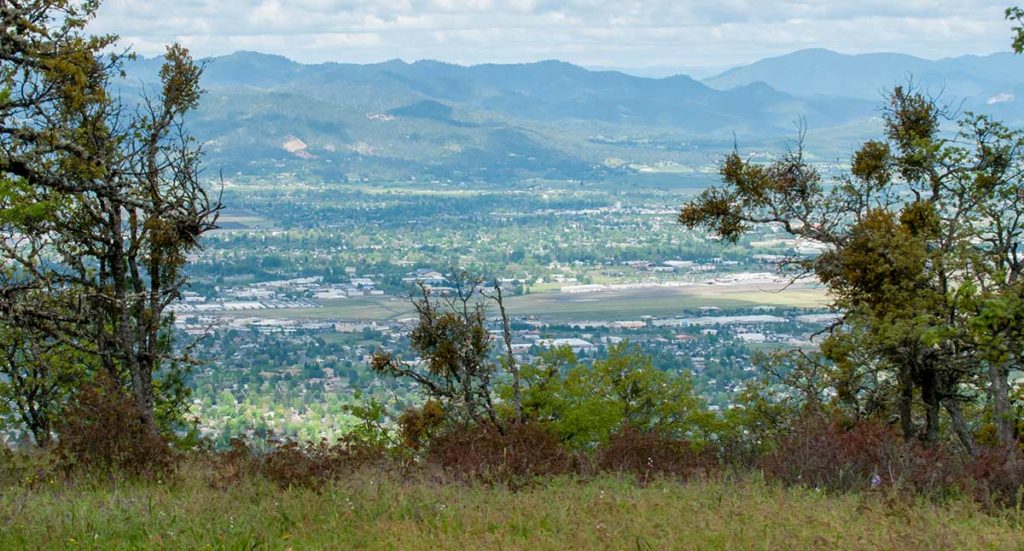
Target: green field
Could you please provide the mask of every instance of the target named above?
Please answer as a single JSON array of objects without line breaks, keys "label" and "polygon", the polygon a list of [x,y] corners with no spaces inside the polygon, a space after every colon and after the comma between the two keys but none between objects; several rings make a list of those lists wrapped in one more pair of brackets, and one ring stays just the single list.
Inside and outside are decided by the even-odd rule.
[{"label": "green field", "polygon": [[[633,319],[646,315],[661,317],[677,316],[701,307],[718,307],[724,310],[765,306],[805,308],[819,308],[826,305],[826,296],[821,288],[794,288],[781,291],[759,290],[751,285],[741,286],[697,286],[673,288],[659,288],[572,294],[555,292],[537,293],[509,298],[507,304],[510,314],[517,316],[533,316],[539,319],[555,322],[587,320],[596,321]],[[324,308],[265,310],[240,314],[289,319],[364,321],[383,321],[415,316],[415,311],[407,299],[392,297],[361,297],[348,299],[323,301]]]},{"label": "green field", "polygon": [[361,297],[357,298],[320,301],[325,307],[317,308],[283,309],[251,311],[244,312],[244,316],[260,316],[284,319],[362,321],[382,321],[414,316],[415,312],[408,299],[392,297]]},{"label": "green field", "polygon": [[95,485],[58,482],[34,489],[6,488],[0,496],[0,515],[4,520],[1,549],[638,549],[1020,549],[1023,520],[1018,511],[991,517],[966,500],[943,503],[892,500],[881,494],[832,495],[810,489],[786,489],[754,480],[673,482],[657,481],[642,487],[631,481],[613,478],[547,480],[517,492],[498,487],[393,480],[373,472],[352,476],[314,491],[298,488],[284,490],[260,480],[248,480],[227,489],[213,489],[203,476],[180,476],[175,480],[129,484],[103,482]]},{"label": "green field", "polygon": [[508,307],[511,314],[519,316],[532,316],[551,321],[593,320],[597,321],[634,319],[646,315],[657,317],[677,316],[701,307],[718,307],[724,310],[765,306],[816,308],[825,306],[826,297],[821,289],[797,289],[780,292],[760,291],[747,286],[725,287],[695,286],[679,288],[662,288],[575,294],[559,293],[541,293],[515,297],[509,301]]},{"label": "green field", "polygon": [[273,227],[273,222],[254,213],[249,211],[233,209],[225,209],[218,218],[218,222],[219,229],[213,231],[246,231],[260,229],[267,229]]}]

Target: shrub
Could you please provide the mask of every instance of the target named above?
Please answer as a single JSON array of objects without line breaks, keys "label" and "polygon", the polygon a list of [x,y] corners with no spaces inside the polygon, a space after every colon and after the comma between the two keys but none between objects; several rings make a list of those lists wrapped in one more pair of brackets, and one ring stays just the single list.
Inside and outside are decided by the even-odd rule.
[{"label": "shrub", "polygon": [[259,457],[255,463],[257,473],[267,479],[283,487],[301,486],[306,487],[318,487],[324,482],[335,478],[341,473],[344,459],[339,450],[332,446],[328,446],[324,441],[303,445],[293,441],[289,441],[277,445],[267,453]]},{"label": "shrub", "polygon": [[766,477],[792,485],[798,484],[835,491],[849,491],[866,490],[882,486],[921,493],[944,492],[955,485],[957,477],[957,463],[953,455],[941,447],[927,448],[917,441],[907,442],[890,427],[877,422],[864,421],[847,428],[822,417],[810,417],[798,421],[787,435],[780,439],[777,450],[763,457],[760,465]]},{"label": "shrub", "polygon": [[714,452],[711,448],[699,449],[687,441],[668,437],[656,431],[642,431],[630,425],[610,436],[609,440],[598,448],[596,461],[599,469],[614,472],[627,472],[635,475],[641,484],[645,484],[652,475],[659,474],[688,479],[696,475],[706,475],[718,468]]},{"label": "shrub", "polygon": [[237,438],[232,438],[229,443],[229,449],[222,452],[216,452],[210,451],[206,454],[200,456],[201,459],[209,459],[211,464],[210,473],[210,484],[215,488],[224,490],[245,480],[255,474],[256,468],[252,450],[244,440]]},{"label": "shrub", "polygon": [[387,467],[395,457],[387,447],[361,439],[347,437],[332,445],[325,440],[308,443],[301,443],[293,441],[269,442],[269,450],[261,453],[254,450],[241,439],[232,439],[229,450],[216,454],[210,483],[215,487],[223,489],[254,476],[262,477],[282,487],[303,487],[316,489],[326,482],[337,479],[356,470],[370,466]]},{"label": "shrub", "polygon": [[101,374],[94,383],[84,387],[71,407],[56,426],[59,439],[57,451],[65,470],[111,471],[115,474],[150,477],[166,473],[174,469],[175,454],[161,437],[146,427],[139,412],[131,398],[107,376]]},{"label": "shrub", "polygon": [[962,476],[962,459],[944,444],[928,447],[918,440],[906,441],[893,431],[889,431],[889,437],[885,441],[882,449],[883,467],[878,474],[881,485],[893,487],[900,491],[940,497],[958,490],[958,481]]},{"label": "shrub", "polygon": [[398,423],[403,444],[412,450],[419,450],[426,441],[435,434],[445,420],[445,413],[440,403],[435,400],[429,400],[420,408],[408,408],[399,416]]},{"label": "shrub", "polygon": [[1007,447],[987,447],[980,450],[965,464],[963,470],[966,488],[976,500],[988,507],[1020,507],[1024,491],[1024,459],[1019,445]]},{"label": "shrub", "polygon": [[550,429],[536,422],[508,424],[503,432],[491,424],[473,426],[463,429],[452,429],[439,435],[431,442],[427,456],[429,460],[441,466],[447,474],[461,481],[477,481],[502,484],[517,488],[536,477],[573,473],[574,461]]},{"label": "shrub", "polygon": [[[708,411],[703,401],[694,391],[692,379],[688,373],[675,374],[655,368],[651,357],[645,354],[636,346],[625,341],[609,348],[607,357],[588,364],[580,364],[570,349],[556,349],[542,355],[536,366],[523,365],[523,406],[528,418],[544,420],[572,450],[589,450],[626,424],[645,430],[679,434],[713,433],[717,427],[716,415]],[[514,390],[506,387],[500,390],[505,401],[514,400]]]},{"label": "shrub", "polygon": [[837,491],[869,488],[874,475],[878,474],[882,461],[881,449],[884,441],[890,437],[885,428],[870,424],[862,424],[847,432],[827,420],[816,417],[799,421],[793,428],[792,432],[780,439],[778,449],[762,458],[761,466],[767,478],[777,480],[790,485],[802,484],[813,487],[822,487]]}]

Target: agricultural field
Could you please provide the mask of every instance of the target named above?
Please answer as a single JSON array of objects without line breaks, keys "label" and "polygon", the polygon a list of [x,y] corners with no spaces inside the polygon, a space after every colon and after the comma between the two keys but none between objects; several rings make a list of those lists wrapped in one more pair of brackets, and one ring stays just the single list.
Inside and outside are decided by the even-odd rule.
[{"label": "agricultural field", "polygon": [[774,289],[759,288],[752,286],[690,286],[692,287],[663,288],[585,293],[538,293],[515,297],[509,300],[508,309],[512,315],[535,317],[544,321],[567,322],[578,320],[609,321],[634,319],[649,315],[658,318],[681,316],[687,312],[703,308],[719,308],[723,310],[749,309],[764,306],[787,308],[823,308],[828,300],[822,289],[802,287],[783,290],[781,286]]},{"label": "agricultural field", "polygon": [[[695,286],[670,287],[578,293],[567,293],[552,291],[510,297],[506,304],[511,315],[553,322],[626,320],[645,316],[660,317],[673,317],[701,308],[715,308],[730,310],[766,307],[818,309],[827,306],[827,297],[821,288],[810,286],[785,287],[781,286]],[[408,298],[390,296],[386,297],[361,297],[346,299],[321,301],[322,308],[309,308],[264,310],[245,314],[285,319],[347,321],[387,321],[404,319],[416,314]]]}]

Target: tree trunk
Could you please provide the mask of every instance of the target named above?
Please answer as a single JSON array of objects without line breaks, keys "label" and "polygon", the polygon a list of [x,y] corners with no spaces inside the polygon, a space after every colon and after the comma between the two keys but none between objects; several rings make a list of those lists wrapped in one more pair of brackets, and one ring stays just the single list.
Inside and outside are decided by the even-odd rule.
[{"label": "tree trunk", "polygon": [[1007,446],[1012,444],[1015,438],[1014,429],[1015,421],[1009,396],[1008,367],[1006,363],[1000,362],[991,362],[988,371],[990,382],[990,391],[992,406],[993,420],[1000,444]]},{"label": "tree trunk", "polygon": [[924,442],[930,446],[938,442],[940,433],[940,424],[941,404],[937,394],[933,377],[927,377],[922,380],[921,387],[922,401],[924,402],[926,410],[926,425],[924,435]]},{"label": "tree trunk", "polygon": [[917,433],[913,419],[912,409],[914,385],[909,374],[909,368],[905,367],[901,367],[899,380],[900,388],[900,394],[898,404],[898,414],[904,438],[907,442],[916,437]]},{"label": "tree trunk", "polygon": [[503,295],[499,282],[495,281],[496,298],[499,308],[502,320],[503,334],[503,339],[506,347],[508,366],[513,378],[513,397],[516,416],[516,421],[520,424],[523,420],[523,413],[520,372],[513,352],[511,331],[509,318],[504,304]]},{"label": "tree trunk", "polygon": [[958,401],[951,398],[947,398],[943,400],[943,404],[950,417],[951,424],[965,450],[969,455],[973,455],[976,449],[976,443],[972,432],[967,424]]},{"label": "tree trunk", "polygon": [[133,399],[144,428],[148,433],[157,434],[157,429],[154,412],[154,402],[152,380],[152,372],[141,365],[137,365],[136,369],[133,370],[131,379]]}]

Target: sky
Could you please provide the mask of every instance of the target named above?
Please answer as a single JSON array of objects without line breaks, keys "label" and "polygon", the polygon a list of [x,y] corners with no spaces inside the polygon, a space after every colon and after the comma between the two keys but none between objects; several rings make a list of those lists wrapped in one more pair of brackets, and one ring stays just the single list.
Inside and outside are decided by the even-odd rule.
[{"label": "sky", "polygon": [[899,52],[932,58],[1010,50],[1010,24],[1003,20],[1003,9],[1014,0],[992,1],[973,0],[543,0],[104,0],[91,31],[120,34],[124,43],[145,56],[159,55],[167,43],[179,41],[200,56],[216,56],[246,50],[282,55],[306,63],[333,61],[363,63],[399,58],[407,61],[434,59],[463,64],[525,62],[556,58],[589,67],[625,68],[651,72],[683,68],[705,73],[805,48],[827,48],[846,53]]}]

